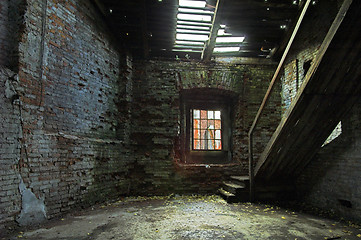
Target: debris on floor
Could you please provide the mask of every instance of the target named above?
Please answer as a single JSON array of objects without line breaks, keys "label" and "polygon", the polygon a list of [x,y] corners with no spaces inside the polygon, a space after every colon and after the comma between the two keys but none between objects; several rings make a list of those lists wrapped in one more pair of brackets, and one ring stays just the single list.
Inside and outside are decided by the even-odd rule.
[{"label": "debris on floor", "polygon": [[231,240],[248,239],[290,239],[295,240],[308,239],[335,239],[352,240],[361,239],[361,227],[356,225],[298,212],[271,205],[247,203],[228,204],[218,196],[201,196],[197,195],[189,196],[169,195],[171,196],[125,198],[115,202],[96,206],[84,211],[72,214],[56,220],[52,220],[36,229],[21,229],[6,239],[24,239],[37,240],[44,239],[49,240],[62,239],[66,240],[105,239],[139,240],[160,239],[168,240],[219,239]]}]

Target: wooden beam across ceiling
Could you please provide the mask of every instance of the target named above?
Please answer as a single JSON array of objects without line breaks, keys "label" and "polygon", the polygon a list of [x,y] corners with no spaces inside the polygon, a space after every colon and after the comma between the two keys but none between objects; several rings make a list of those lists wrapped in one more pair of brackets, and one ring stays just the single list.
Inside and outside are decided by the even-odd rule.
[{"label": "wooden beam across ceiling", "polygon": [[216,8],[215,9],[212,24],[211,30],[208,42],[207,42],[205,47],[204,48],[201,56],[201,60],[205,61],[209,61],[212,55],[214,49],[217,36],[219,28],[220,28],[220,10],[223,4],[224,0],[217,0]]}]

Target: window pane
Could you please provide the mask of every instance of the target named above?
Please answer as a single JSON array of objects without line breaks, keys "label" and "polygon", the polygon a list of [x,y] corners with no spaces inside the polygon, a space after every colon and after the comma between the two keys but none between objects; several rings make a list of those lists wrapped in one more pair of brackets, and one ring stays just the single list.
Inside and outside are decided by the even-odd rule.
[{"label": "window pane", "polygon": [[194,142],[193,148],[199,150],[200,148],[200,140],[195,139]]},{"label": "window pane", "polygon": [[215,120],[215,129],[221,129],[221,120]]},{"label": "window pane", "polygon": [[201,120],[201,128],[203,129],[207,129],[207,120]]},{"label": "window pane", "polygon": [[214,150],[215,149],[214,144],[214,140],[207,140],[208,142],[207,141],[208,145],[208,150]]},{"label": "window pane", "polygon": [[216,130],[215,133],[215,139],[221,139],[221,130]]},{"label": "window pane", "polygon": [[201,140],[201,148],[202,150],[206,150],[207,149],[206,146],[206,140]]},{"label": "window pane", "polygon": [[200,127],[200,120],[194,119],[193,124],[193,128],[197,128],[198,130]]},{"label": "window pane", "polygon": [[207,130],[203,129],[199,132],[201,132],[200,137],[200,139],[207,139]]},{"label": "window pane", "polygon": [[200,139],[200,130],[198,129],[194,129],[193,134],[193,138],[196,139]]},{"label": "window pane", "polygon": [[208,132],[207,139],[214,139],[214,130],[212,130],[208,129],[207,134]]},{"label": "window pane", "polygon": [[193,110],[193,118],[195,119],[199,119],[200,117],[200,110]]},{"label": "window pane", "polygon": [[214,128],[215,124],[214,120],[208,120],[208,124],[207,128],[210,129],[215,129],[215,126]]},{"label": "window pane", "polygon": [[215,140],[215,150],[222,150],[221,140]]},{"label": "window pane", "polygon": [[221,130],[221,111],[206,110],[202,110],[192,109],[193,115],[193,127],[192,131],[193,137],[192,142],[193,146],[192,146],[194,150],[222,150],[222,145],[221,141],[222,137]]}]

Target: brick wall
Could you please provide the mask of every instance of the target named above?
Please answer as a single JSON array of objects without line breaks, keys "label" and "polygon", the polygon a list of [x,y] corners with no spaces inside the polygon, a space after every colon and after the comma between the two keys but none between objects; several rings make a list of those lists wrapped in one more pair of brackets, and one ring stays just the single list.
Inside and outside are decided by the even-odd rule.
[{"label": "brick wall", "polygon": [[13,221],[15,216],[19,213],[21,204],[21,197],[18,189],[19,181],[20,183],[19,169],[20,152],[21,146],[19,139],[21,139],[21,107],[16,95],[17,78],[15,73],[10,70],[0,67],[0,162],[1,160],[0,169],[0,232],[5,223]]},{"label": "brick wall", "polygon": [[[1,183],[0,190],[1,202],[0,223],[3,228],[17,220],[24,224],[32,221],[32,214],[47,218],[52,218],[81,205],[85,206],[122,195],[142,194],[197,193],[215,192],[218,183],[231,174],[247,174],[247,131],[260,104],[276,65],[239,64],[212,64],[208,65],[192,62],[154,61],[133,63],[132,59],[118,48],[96,9],[89,1],[67,0],[63,1],[53,0],[10,1],[15,5],[10,9],[23,9],[14,23],[19,32],[10,38],[13,43],[12,58],[8,68],[2,67],[0,73],[1,129],[1,158],[0,173]],[[180,99],[180,89],[210,87],[234,92],[238,97],[234,107],[234,140],[233,149],[235,164],[227,166],[181,166],[175,163],[177,145],[179,141]],[[280,115],[280,98],[275,98],[271,103],[271,110],[267,112],[265,120],[256,136],[257,154],[265,143]],[[29,203],[24,192],[37,199],[35,209],[45,209],[45,212],[26,213],[22,206]],[[186,77],[181,88],[178,73]]]},{"label": "brick wall", "polygon": [[[1,133],[2,137],[1,160],[7,163],[1,165],[1,206],[0,222],[5,225],[16,219],[19,214],[23,214],[21,204],[27,201],[19,192],[19,187],[22,181],[28,190],[45,205],[47,218],[54,217],[78,205],[86,205],[118,196],[127,192],[129,181],[125,180],[124,174],[127,170],[128,152],[125,141],[129,132],[129,106],[131,87],[129,80],[132,70],[126,55],[118,50],[108,30],[94,6],[88,1],[60,1],[52,0],[46,1],[35,0],[27,2],[25,13],[22,17],[24,24],[18,44],[18,53],[19,80],[15,87],[19,96],[4,98],[5,80],[1,82],[1,117]],[[9,79],[9,74],[4,72],[1,79]]]},{"label": "brick wall", "polygon": [[[135,193],[146,192],[156,192],[160,193],[169,192],[214,192],[222,180],[233,174],[248,174],[248,161],[247,132],[266,91],[274,70],[275,65],[205,64],[194,62],[158,61],[150,61],[148,62],[136,62],[134,69],[134,84],[132,112],[132,125],[131,142],[133,146],[134,170],[129,172],[131,180],[135,185],[132,189]],[[233,155],[234,165],[222,166],[211,165],[208,169],[205,165],[192,166],[174,163],[179,160],[180,122],[180,90],[193,88],[208,88],[217,89],[221,92],[227,91],[232,92],[237,96],[234,106]],[[256,152],[258,156],[280,119],[280,97],[272,100],[270,104],[273,111],[268,111],[256,135]]]},{"label": "brick wall", "polygon": [[342,119],[342,132],[340,136],[333,141],[322,148],[312,160],[303,173],[298,179],[297,184],[300,198],[308,204],[315,206],[347,219],[361,220],[361,163],[360,159],[361,155],[361,151],[360,147],[361,141],[361,103],[359,100],[349,114]]}]

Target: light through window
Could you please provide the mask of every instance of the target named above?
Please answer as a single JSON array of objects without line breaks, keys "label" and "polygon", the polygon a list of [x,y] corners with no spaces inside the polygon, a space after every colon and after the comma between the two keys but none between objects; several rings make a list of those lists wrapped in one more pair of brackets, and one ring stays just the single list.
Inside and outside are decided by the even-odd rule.
[{"label": "light through window", "polygon": [[221,111],[205,110],[195,109],[192,111],[193,115],[193,136],[192,140],[193,150],[222,150],[221,117]]}]

